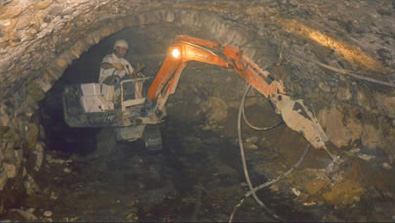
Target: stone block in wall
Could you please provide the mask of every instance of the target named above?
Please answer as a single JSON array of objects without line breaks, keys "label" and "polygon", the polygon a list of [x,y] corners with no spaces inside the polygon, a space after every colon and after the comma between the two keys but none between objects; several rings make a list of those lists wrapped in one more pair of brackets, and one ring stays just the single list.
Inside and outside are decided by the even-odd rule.
[{"label": "stone block in wall", "polygon": [[39,33],[42,22],[42,15],[41,15],[38,13],[34,15],[34,18],[33,16],[31,21],[32,27],[32,29],[36,30],[37,33],[38,31]]},{"label": "stone block in wall", "polygon": [[[83,41],[79,41],[77,42],[70,48],[70,52],[75,58],[79,58],[82,53],[84,52],[87,47],[87,45],[86,47]],[[99,38],[100,40],[100,37]]]},{"label": "stone block in wall", "polygon": [[49,10],[48,14],[54,16],[61,14],[65,7],[63,4],[54,4],[54,6],[53,4]]},{"label": "stone block in wall", "polygon": [[3,20],[13,18],[19,15],[23,10],[23,8],[18,6],[13,6],[15,7],[1,7],[0,20]]},{"label": "stone block in wall", "polygon": [[90,35],[94,41],[95,44],[99,43],[101,39],[100,36],[94,35],[92,34]]},{"label": "stone block in wall", "polygon": [[36,157],[34,168],[35,171],[39,171],[43,163],[44,157],[44,147],[43,143],[37,143],[34,151],[33,152],[33,153]]},{"label": "stone block in wall", "polygon": [[28,126],[26,133],[26,138],[28,145],[27,145],[29,150],[32,150],[36,148],[36,144],[38,139],[39,133],[39,129],[37,125],[32,123],[31,122]]},{"label": "stone block in wall", "polygon": [[87,24],[86,25],[85,21],[78,20],[70,27],[73,28],[69,30],[69,32],[71,31],[75,31],[80,30],[86,28]]},{"label": "stone block in wall", "polygon": [[62,74],[58,74],[61,73],[54,68],[52,67],[48,67],[44,70],[44,74],[43,78],[46,79],[43,81],[46,81],[50,83],[54,83],[59,77]]},{"label": "stone block in wall", "polygon": [[72,55],[68,52],[66,52],[62,54],[56,59],[55,64],[58,66],[59,70],[65,70],[72,61],[73,60]]},{"label": "stone block in wall", "polygon": [[104,26],[106,27],[102,27],[100,30],[100,36],[103,37],[101,38],[106,37],[112,34],[114,30],[114,28],[110,26]]},{"label": "stone block in wall", "polygon": [[16,165],[11,163],[6,162],[4,163],[3,164],[3,169],[8,179],[9,178],[15,178],[17,175],[18,169]]},{"label": "stone block in wall", "polygon": [[[3,139],[2,146],[2,150],[3,152],[8,150],[12,150],[15,144],[16,145],[20,144],[21,140],[20,135],[15,132],[15,130],[11,129],[9,131],[5,132],[2,139]],[[8,140],[3,140],[6,139]],[[4,157],[4,154],[3,155]]]},{"label": "stone block in wall", "polygon": [[29,41],[33,40],[36,36],[37,30],[33,28],[28,28],[30,29],[22,30],[20,31],[21,37],[21,41]]},{"label": "stone block in wall", "polygon": [[5,35],[8,34],[12,31],[13,31],[18,21],[17,19],[7,19],[5,20],[0,20],[0,26],[3,37],[2,35],[3,39],[4,37],[3,41],[7,41],[11,39],[10,38],[9,35]]},{"label": "stone block in wall", "polygon": [[52,85],[46,80],[42,80],[37,83],[43,91],[44,92],[46,92],[51,89]]},{"label": "stone block in wall", "polygon": [[139,25],[143,25],[147,24],[147,15],[143,13],[138,16],[139,21]]},{"label": "stone block in wall", "polygon": [[331,92],[331,88],[326,84],[324,82],[320,82],[318,85],[318,86],[323,92],[327,93]]},{"label": "stone block in wall", "polygon": [[[86,43],[88,46],[96,44],[100,41],[100,37],[96,37],[90,34],[88,34],[85,39],[84,39]],[[78,56],[74,58],[79,58],[79,56]],[[76,56],[74,53],[73,56]]]},{"label": "stone block in wall", "polygon": [[395,97],[392,97],[381,94],[376,94],[375,96],[377,107],[387,116],[391,118],[395,118]]},{"label": "stone block in wall", "polygon": [[40,85],[38,85],[38,81],[34,81],[30,83],[27,88],[28,94],[33,100],[37,102],[43,100],[45,96],[45,92],[41,89]]},{"label": "stone block in wall", "polygon": [[[346,146],[351,142],[355,140],[359,139],[362,133],[363,129],[362,123],[350,114],[346,114],[338,110],[333,104],[330,110],[321,110],[318,116],[325,129],[325,131],[331,142],[338,148]],[[345,116],[347,116],[347,121],[344,122]]]},{"label": "stone block in wall", "polygon": [[51,1],[37,1],[35,6],[34,7],[39,10],[41,10],[45,9],[54,3]]},{"label": "stone block in wall", "polygon": [[18,21],[15,28],[17,30],[19,30],[27,28],[29,26],[33,25],[32,23],[32,19],[31,15],[25,15],[18,17]]},{"label": "stone block in wall", "polygon": [[164,21],[169,22],[174,22],[175,18],[175,13],[171,11],[167,11],[166,13],[165,11],[165,16],[163,18]]}]

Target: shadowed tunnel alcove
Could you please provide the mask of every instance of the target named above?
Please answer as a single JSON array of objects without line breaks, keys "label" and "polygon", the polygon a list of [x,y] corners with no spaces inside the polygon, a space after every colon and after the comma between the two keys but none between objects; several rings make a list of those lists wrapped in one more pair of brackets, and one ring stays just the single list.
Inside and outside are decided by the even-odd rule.
[{"label": "shadowed tunnel alcove", "polygon": [[[190,62],[184,70],[175,94],[166,103],[167,117],[161,125],[163,152],[153,153],[145,151],[142,141],[116,142],[113,128],[70,128],[64,121],[61,95],[66,85],[98,82],[100,62],[105,55],[112,53],[115,40],[124,39],[130,44],[126,58],[135,67],[139,62],[148,65],[142,73],[151,78],[145,90],[150,86],[177,35],[186,35],[238,47],[259,66],[269,72],[271,79],[282,80],[289,95],[296,100],[301,100],[317,119],[328,137],[328,149],[341,160],[334,163],[323,149],[311,149],[294,172],[256,193],[268,208],[286,221],[391,221],[394,217],[394,186],[393,167],[395,138],[394,53],[394,5],[389,1],[249,1],[203,1],[146,2],[121,1],[2,1],[0,14],[1,78],[0,124],[1,148],[0,179],[2,220],[39,221],[196,221],[273,221],[273,214],[260,208],[253,198],[246,198],[238,210],[237,206],[248,191],[240,156],[237,128],[238,111],[247,83],[231,70],[198,62]],[[251,129],[243,121],[242,136],[248,169],[253,186],[273,180],[293,167],[302,155],[307,144],[303,136],[283,124],[264,132]],[[272,126],[282,122],[267,99],[254,90],[246,96],[245,117],[256,126]]]}]

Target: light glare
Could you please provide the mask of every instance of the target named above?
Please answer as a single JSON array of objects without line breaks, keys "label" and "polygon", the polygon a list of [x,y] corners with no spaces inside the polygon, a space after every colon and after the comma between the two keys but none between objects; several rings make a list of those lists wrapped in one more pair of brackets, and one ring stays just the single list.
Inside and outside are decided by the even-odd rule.
[{"label": "light glare", "polygon": [[176,48],[172,50],[172,56],[175,58],[179,58],[180,54],[180,53],[179,49]]}]

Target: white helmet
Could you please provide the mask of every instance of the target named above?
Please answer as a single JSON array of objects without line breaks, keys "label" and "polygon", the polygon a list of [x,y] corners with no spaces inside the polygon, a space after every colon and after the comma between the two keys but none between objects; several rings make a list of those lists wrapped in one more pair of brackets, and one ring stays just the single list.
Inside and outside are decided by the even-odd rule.
[{"label": "white helmet", "polygon": [[115,51],[116,47],[119,47],[127,49],[129,48],[127,41],[123,40],[117,40],[114,45],[114,49]]}]

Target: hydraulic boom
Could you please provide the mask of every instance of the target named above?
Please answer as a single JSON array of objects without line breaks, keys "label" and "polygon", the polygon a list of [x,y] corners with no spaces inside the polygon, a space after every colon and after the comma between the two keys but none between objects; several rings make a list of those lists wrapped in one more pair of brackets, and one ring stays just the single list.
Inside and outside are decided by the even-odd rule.
[{"label": "hydraulic boom", "polygon": [[302,100],[293,100],[290,96],[286,95],[286,91],[282,80],[272,80],[269,85],[268,80],[269,73],[263,70],[249,58],[238,48],[234,46],[226,45],[222,46],[216,43],[183,35],[177,37],[176,41],[170,48],[167,56],[148,91],[148,99],[157,103],[156,109],[163,111],[164,106],[170,95],[175,93],[179,80],[183,70],[189,61],[197,61],[231,69],[255,89],[275,104],[277,113],[281,114],[284,121],[290,128],[298,132],[302,132],[305,138],[316,148],[326,148],[325,143],[329,140],[317,120],[304,104]]}]

